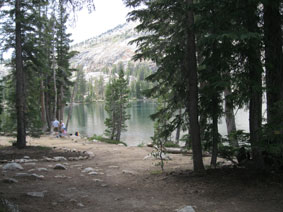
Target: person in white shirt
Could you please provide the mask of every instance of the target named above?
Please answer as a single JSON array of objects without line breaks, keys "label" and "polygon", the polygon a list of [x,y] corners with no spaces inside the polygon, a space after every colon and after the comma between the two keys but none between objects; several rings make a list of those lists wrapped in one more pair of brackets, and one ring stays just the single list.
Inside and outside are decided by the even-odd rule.
[{"label": "person in white shirt", "polygon": [[55,118],[56,119],[52,122],[53,130],[55,133],[55,135],[58,135],[59,129],[59,124],[60,124],[58,120]]}]

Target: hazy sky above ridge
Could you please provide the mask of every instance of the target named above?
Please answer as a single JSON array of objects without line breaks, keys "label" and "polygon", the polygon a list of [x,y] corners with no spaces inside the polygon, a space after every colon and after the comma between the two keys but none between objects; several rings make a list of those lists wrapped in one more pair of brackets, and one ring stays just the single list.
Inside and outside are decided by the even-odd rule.
[{"label": "hazy sky above ridge", "polygon": [[126,22],[126,18],[127,14],[130,10],[128,7],[127,9],[121,0],[94,0],[94,5],[95,3],[96,10],[89,14],[87,9],[83,9],[83,10],[77,13],[77,20],[74,26],[68,26],[68,32],[72,34],[71,39],[74,40],[73,43],[77,43],[82,41],[100,34],[118,25]]}]

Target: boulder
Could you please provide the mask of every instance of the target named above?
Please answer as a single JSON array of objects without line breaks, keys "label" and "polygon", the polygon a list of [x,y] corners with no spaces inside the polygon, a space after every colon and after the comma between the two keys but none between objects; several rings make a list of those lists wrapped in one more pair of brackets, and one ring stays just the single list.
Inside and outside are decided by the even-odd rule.
[{"label": "boulder", "polygon": [[54,157],[52,158],[56,161],[67,161],[67,159],[66,158],[61,156],[56,156],[58,157]]},{"label": "boulder", "polygon": [[5,164],[2,168],[4,170],[23,170],[24,169],[20,164],[16,163],[9,163]]},{"label": "boulder", "polygon": [[46,168],[37,168],[37,170],[41,172],[41,171],[48,172],[48,169]]},{"label": "boulder", "polygon": [[54,168],[54,169],[61,170],[66,170],[67,169],[66,166],[65,166],[61,164],[56,164]]},{"label": "boulder", "polygon": [[9,183],[10,184],[14,183],[18,183],[18,180],[17,180],[13,178],[6,178],[2,180],[4,183]]},{"label": "boulder", "polygon": [[44,198],[46,191],[42,191],[44,192],[30,192],[26,193],[27,196],[40,198]]},{"label": "boulder", "polygon": [[194,208],[191,206],[186,206],[183,208],[176,211],[178,212],[195,212]]},{"label": "boulder", "polygon": [[81,172],[86,173],[94,172],[94,169],[90,167],[86,168]]}]

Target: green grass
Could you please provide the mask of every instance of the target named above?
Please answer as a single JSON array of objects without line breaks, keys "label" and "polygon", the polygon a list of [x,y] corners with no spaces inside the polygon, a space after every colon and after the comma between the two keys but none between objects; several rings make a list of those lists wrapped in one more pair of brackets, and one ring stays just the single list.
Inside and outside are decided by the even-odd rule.
[{"label": "green grass", "polygon": [[179,145],[172,142],[173,141],[167,141],[169,142],[165,142],[164,146],[167,147],[179,148],[180,146]]},{"label": "green grass", "polygon": [[101,136],[93,135],[93,136],[89,138],[89,140],[93,140],[93,139],[106,143],[110,144],[114,144],[118,145],[119,144],[124,144],[122,145],[127,146],[127,144],[121,141],[113,140],[112,140],[108,138],[103,137]]}]

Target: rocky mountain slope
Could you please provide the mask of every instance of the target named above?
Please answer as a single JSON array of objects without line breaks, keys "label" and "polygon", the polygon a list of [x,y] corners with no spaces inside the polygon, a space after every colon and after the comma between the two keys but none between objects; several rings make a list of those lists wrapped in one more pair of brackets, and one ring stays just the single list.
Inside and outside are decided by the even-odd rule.
[{"label": "rocky mountain slope", "polygon": [[72,67],[77,68],[83,69],[85,73],[96,72],[100,72],[101,69],[105,67],[110,67],[121,62],[126,65],[131,59],[136,49],[136,45],[129,45],[128,43],[132,40],[138,37],[139,35],[134,29],[137,23],[131,23],[120,25],[96,37],[91,38],[87,40],[77,44],[72,47],[72,50],[80,52],[71,59],[71,63]]}]

